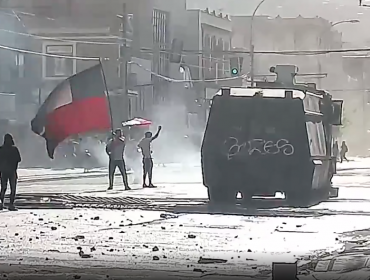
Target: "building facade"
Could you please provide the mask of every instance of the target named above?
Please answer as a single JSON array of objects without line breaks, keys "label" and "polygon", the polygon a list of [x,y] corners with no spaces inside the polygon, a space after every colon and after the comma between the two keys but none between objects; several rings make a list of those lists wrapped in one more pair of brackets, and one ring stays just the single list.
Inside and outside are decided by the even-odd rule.
[{"label": "building facade", "polygon": [[[281,55],[273,54],[255,55],[255,66],[256,80],[274,78],[269,72],[269,68],[277,64],[293,64],[298,66],[300,76],[296,77],[298,82],[314,82],[318,87],[329,91],[335,98],[344,100],[344,125],[338,134],[338,140],[347,140],[351,153],[357,155],[368,154],[368,144],[364,145],[369,139],[368,106],[366,100],[367,95],[365,90],[369,84],[365,74],[369,71],[365,57],[347,57],[341,53],[330,53],[331,50],[337,50],[348,47],[343,46],[341,34],[335,30],[333,23],[321,18],[305,18],[301,17],[291,18],[256,16],[254,20],[254,31],[253,42],[256,52],[261,51],[301,51],[320,50],[325,52],[320,55]],[[233,46],[242,48],[248,53],[250,49],[250,31],[251,17],[232,17],[233,27]],[[250,71],[249,65],[245,65],[245,74]]]},{"label": "building facade", "polygon": [[[121,22],[119,15],[123,13],[123,5],[126,4],[126,12],[131,15],[132,41],[132,54],[134,64],[129,65],[129,83],[130,92],[128,117],[149,114],[152,104],[166,99],[168,83],[157,76],[170,77],[169,49],[172,39],[175,35],[188,41],[184,35],[184,28],[187,24],[185,1],[176,1],[176,6],[170,1],[145,0],[129,1],[112,0],[108,3],[98,0],[84,1],[69,0],[45,1],[41,0],[23,1],[12,0],[7,2],[7,7],[17,9],[19,17],[24,27],[23,32],[31,36],[17,36],[26,39],[25,48],[37,52],[53,55],[80,57],[82,59],[71,59],[54,57],[27,55],[27,63],[25,67],[28,80],[39,81],[31,86],[25,86],[28,90],[32,89],[34,100],[38,101],[43,100],[60,81],[95,64],[97,60],[88,60],[87,57],[102,58],[108,86],[113,95],[121,93],[121,82],[119,60],[121,30]],[[175,17],[176,21],[171,21],[171,16]],[[123,111],[118,107],[115,111]],[[121,121],[119,114],[116,119]],[[115,107],[118,102],[113,102]]]},{"label": "building facade", "polygon": [[[332,23],[322,18],[317,17],[313,18],[305,18],[300,16],[296,18],[288,18],[260,16],[255,16],[253,24],[253,44],[255,48],[255,52],[262,51],[278,52],[283,51],[327,50],[340,49],[342,46],[341,34],[333,29]],[[320,74],[331,73],[325,79],[317,78],[316,81],[312,81],[312,77],[308,78],[312,82],[316,82],[321,87],[330,88],[332,81],[337,80],[338,73],[337,72],[338,67],[341,63],[341,56],[329,54],[317,56],[291,55],[279,55],[271,54],[257,55],[255,57],[255,75],[262,76],[269,73],[269,68],[277,64],[294,64],[299,67],[300,73],[311,74],[315,73]],[[242,48],[248,51],[250,50],[250,29],[252,17],[248,16],[236,16],[232,18],[233,26],[233,47]],[[340,76],[344,71],[339,71]],[[307,81],[305,78],[300,80]]]}]

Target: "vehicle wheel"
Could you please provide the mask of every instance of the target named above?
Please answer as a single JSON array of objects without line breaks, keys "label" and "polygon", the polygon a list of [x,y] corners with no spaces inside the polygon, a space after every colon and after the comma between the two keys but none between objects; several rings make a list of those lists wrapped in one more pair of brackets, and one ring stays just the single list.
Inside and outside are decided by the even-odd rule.
[{"label": "vehicle wheel", "polygon": [[221,186],[217,186],[219,187],[208,187],[208,196],[210,203],[214,204],[215,205],[228,205],[235,204],[236,200],[236,192]]},{"label": "vehicle wheel", "polygon": [[312,191],[306,190],[308,191],[297,190],[293,190],[295,191],[290,191],[285,193],[286,198],[287,202],[288,200],[289,206],[298,207],[303,207],[308,205],[312,197]]}]

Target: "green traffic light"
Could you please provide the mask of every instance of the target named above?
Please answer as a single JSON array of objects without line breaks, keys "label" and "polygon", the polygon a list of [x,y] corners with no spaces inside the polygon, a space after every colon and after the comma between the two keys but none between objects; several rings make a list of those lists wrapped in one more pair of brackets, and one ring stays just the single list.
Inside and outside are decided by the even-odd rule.
[{"label": "green traffic light", "polygon": [[237,75],[238,73],[238,69],[234,68],[231,70],[231,72],[233,75]]}]

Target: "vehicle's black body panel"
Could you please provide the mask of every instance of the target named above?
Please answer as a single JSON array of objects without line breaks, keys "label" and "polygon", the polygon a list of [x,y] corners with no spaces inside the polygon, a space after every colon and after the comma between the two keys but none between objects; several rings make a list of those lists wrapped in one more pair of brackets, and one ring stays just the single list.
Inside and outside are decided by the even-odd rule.
[{"label": "vehicle's black body panel", "polygon": [[332,153],[333,140],[332,133],[332,124],[340,122],[340,117],[335,119],[333,113],[337,108],[328,93],[315,90],[313,94],[296,86],[294,91],[301,93],[303,97],[299,98],[289,95],[293,90],[282,87],[280,91],[285,92],[286,97],[266,97],[262,95],[249,96],[233,95],[228,89],[227,94],[216,95],[213,99],[204,136],[201,153],[202,159],[203,183],[208,188],[209,198],[217,202],[228,201],[235,198],[236,193],[240,192],[246,197],[251,197],[257,195],[271,196],[280,191],[285,193],[288,198],[295,199],[315,193],[328,197],[331,187],[331,180],[335,172],[336,161]]},{"label": "vehicle's black body panel", "polygon": [[280,98],[232,97],[215,96],[209,116],[209,120],[204,138],[202,152],[202,159],[204,182],[205,186],[220,185],[232,185],[241,190],[246,187],[254,194],[273,194],[277,191],[284,191],[288,188],[297,187],[303,184],[306,188],[310,188],[313,169],[313,164],[310,160],[310,154],[305,123],[305,117],[302,100],[298,99],[287,100]]}]

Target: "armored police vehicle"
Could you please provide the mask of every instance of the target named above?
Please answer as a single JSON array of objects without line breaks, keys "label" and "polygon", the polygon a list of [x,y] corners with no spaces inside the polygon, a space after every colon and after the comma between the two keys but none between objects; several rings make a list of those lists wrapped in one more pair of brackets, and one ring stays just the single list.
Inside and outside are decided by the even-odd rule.
[{"label": "armored police vehicle", "polygon": [[201,149],[202,161],[203,183],[208,189],[208,195],[210,202],[217,204],[231,204],[237,202],[237,195],[241,194],[244,201],[249,201],[254,196],[275,196],[275,192],[284,192],[287,200],[291,202],[293,207],[297,202],[309,201],[314,198],[324,200],[338,195],[338,190],[332,187],[331,180],[336,171],[336,158],[333,153],[334,140],[332,133],[332,127],[341,124],[343,100],[332,100],[332,96],[328,92],[316,89],[314,84],[296,84],[295,79],[298,70],[295,66],[287,65],[279,65],[269,70],[277,76],[275,82],[261,82],[252,88],[224,88],[213,98]]}]

